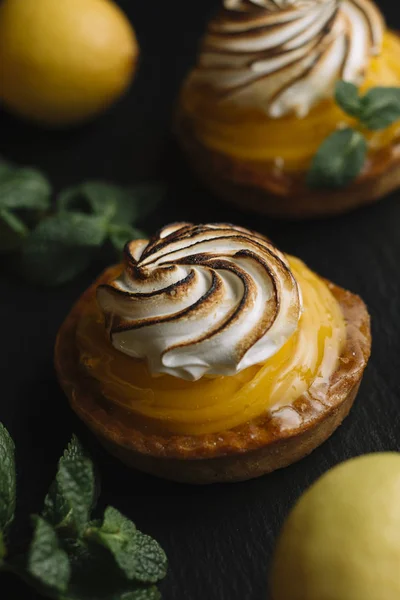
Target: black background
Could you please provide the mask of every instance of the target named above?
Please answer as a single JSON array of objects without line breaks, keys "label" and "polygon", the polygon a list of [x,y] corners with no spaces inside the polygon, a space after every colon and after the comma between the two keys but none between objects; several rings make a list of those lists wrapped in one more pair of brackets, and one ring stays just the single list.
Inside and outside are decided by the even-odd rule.
[{"label": "black background", "polygon": [[[10,430],[17,444],[19,494],[17,536],[22,538],[28,527],[27,515],[39,510],[58,458],[73,431],[77,432],[95,455],[103,480],[102,503],[114,505],[134,520],[140,529],[158,538],[171,560],[168,577],[162,586],[164,600],[261,600],[267,598],[268,565],[276,537],[286,513],[304,489],[329,467],[349,457],[372,451],[400,449],[400,314],[400,212],[399,193],[371,207],[335,219],[301,223],[280,222],[239,212],[217,201],[191,177],[170,135],[171,114],[180,82],[193,61],[198,40],[208,18],[217,5],[217,0],[120,0],[120,4],[135,24],[142,50],[140,72],[129,94],[104,116],[89,125],[63,132],[46,132],[0,112],[0,155],[17,163],[38,166],[48,173],[56,189],[94,177],[121,183],[163,177],[171,184],[168,201],[147,224],[150,231],[171,220],[186,219],[197,221],[227,220],[265,232],[283,249],[300,256],[319,273],[362,296],[370,308],[373,327],[373,355],[352,414],[328,442],[300,463],[260,479],[240,484],[197,487],[168,483],[128,470],[102,451],[72,413],[56,381],[51,360],[56,332],[71,305],[104,265],[99,262],[88,272],[66,286],[49,290],[32,289],[17,279],[0,278],[0,327],[1,375],[0,418]],[[31,591],[13,581],[12,591],[3,592],[10,580],[1,578],[0,597],[15,600],[37,598]],[[380,3],[391,26],[400,28],[400,17],[395,15],[397,3],[387,0]]]}]

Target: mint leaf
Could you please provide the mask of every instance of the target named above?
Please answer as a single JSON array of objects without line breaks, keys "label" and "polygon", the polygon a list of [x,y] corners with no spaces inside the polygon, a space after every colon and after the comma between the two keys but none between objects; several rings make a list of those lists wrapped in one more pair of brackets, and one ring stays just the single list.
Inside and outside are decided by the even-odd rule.
[{"label": "mint leaf", "polygon": [[37,516],[33,518],[35,527],[33,539],[30,548],[28,558],[27,569],[28,573],[42,584],[47,587],[60,592],[64,592],[67,590],[70,574],[69,560],[67,554],[60,548],[56,534],[51,525],[46,522],[43,518]]},{"label": "mint leaf", "polygon": [[104,242],[107,232],[107,223],[102,217],[92,216],[76,213],[61,213],[43,220],[27,239],[22,249],[21,265],[26,278],[35,283],[50,286],[64,283],[83,271],[88,267],[93,258],[96,251]]},{"label": "mint leaf", "polygon": [[345,112],[351,116],[359,118],[362,110],[362,100],[359,95],[358,88],[354,84],[344,81],[340,81],[336,83],[335,94],[335,99],[337,103],[342,109]]},{"label": "mint leaf", "polygon": [[136,563],[134,573],[134,578],[138,581],[145,583],[154,583],[164,578],[167,572],[167,559],[164,552],[156,540],[138,531],[136,538],[136,554],[137,552]]},{"label": "mint leaf", "polygon": [[376,87],[369,90],[362,98],[362,110],[359,118],[364,126],[371,130],[379,130],[384,129],[392,125],[395,121],[400,120],[400,88],[388,87]]},{"label": "mint leaf", "polygon": [[[82,497],[82,502],[86,508],[84,514],[85,525],[88,523],[91,512],[94,508],[97,500],[99,484],[96,480],[93,463],[86,454],[84,449],[77,437],[73,435],[68,445],[59,461],[57,473],[55,479],[52,483],[44,502],[44,507],[42,516],[58,529],[76,529],[76,521],[74,511],[74,499],[71,503],[70,492],[70,485],[65,490],[65,475],[64,470],[71,471],[71,463],[77,463],[77,470],[82,472],[82,477],[86,477],[86,484],[82,484],[82,488],[86,490]],[[78,513],[82,511],[83,510],[78,508]],[[78,524],[80,518],[78,514]]]},{"label": "mint leaf", "polygon": [[165,577],[167,569],[167,560],[164,552],[156,541],[138,531],[133,523],[116,509],[112,507],[108,507],[105,512],[103,524],[98,528],[93,527],[86,530],[85,537],[92,542],[100,544],[110,552],[118,566],[128,579],[144,583],[154,583]]},{"label": "mint leaf", "polygon": [[66,459],[61,464],[57,476],[57,480],[59,487],[66,502],[69,507],[69,513],[78,533],[82,533],[90,518],[90,514],[94,503],[95,493],[95,481],[93,465],[89,459],[76,458],[74,459]]},{"label": "mint leaf", "polygon": [[61,459],[56,477],[45,500],[43,515],[51,524],[60,529],[72,530],[76,535],[80,535],[90,520],[90,514],[94,506],[96,497],[96,485],[93,465],[90,459],[78,455],[74,456],[67,455]]},{"label": "mint leaf", "polygon": [[5,253],[13,252],[19,249],[23,241],[28,234],[29,230],[22,220],[7,209],[0,209],[0,254]]},{"label": "mint leaf", "polygon": [[102,216],[108,221],[115,215],[120,197],[125,195],[123,188],[98,181],[91,181],[66,190],[60,194],[57,200],[57,204],[60,211],[70,211]]},{"label": "mint leaf", "polygon": [[10,168],[2,171],[0,179],[0,209],[25,209],[43,211],[48,209],[50,204],[51,187],[47,179],[37,170],[29,168]]},{"label": "mint leaf", "polygon": [[16,499],[16,480],[15,457],[15,448],[14,443],[6,428],[0,422],[0,530],[4,531],[9,527],[13,520],[15,511]]},{"label": "mint leaf", "polygon": [[350,128],[346,128],[335,132],[324,141],[313,159],[311,167],[307,178],[307,182],[310,187],[317,188],[337,189],[346,186],[354,180],[361,171],[365,163],[367,152],[367,143],[362,134]]},{"label": "mint leaf", "polygon": [[166,195],[166,189],[164,185],[159,183],[142,183],[127,187],[118,186],[100,181],[90,181],[66,190],[60,194],[57,200],[57,206],[60,211],[77,212],[105,217],[115,224],[126,226],[148,215],[156,208]]},{"label": "mint leaf", "polygon": [[122,252],[127,242],[132,240],[139,239],[147,239],[148,237],[145,233],[141,231],[141,230],[131,226],[115,225],[110,225],[109,230],[109,238],[113,246],[118,253]]},{"label": "mint leaf", "polygon": [[[44,502],[44,508],[41,515],[54,526],[61,529],[73,526],[72,513],[70,505],[64,494],[57,475],[55,479],[52,483]],[[67,461],[81,460],[85,459],[89,460],[83,447],[77,437],[73,435],[58,464],[58,472],[63,464]],[[99,485],[95,479],[93,498],[89,511],[94,508],[97,498]]]}]

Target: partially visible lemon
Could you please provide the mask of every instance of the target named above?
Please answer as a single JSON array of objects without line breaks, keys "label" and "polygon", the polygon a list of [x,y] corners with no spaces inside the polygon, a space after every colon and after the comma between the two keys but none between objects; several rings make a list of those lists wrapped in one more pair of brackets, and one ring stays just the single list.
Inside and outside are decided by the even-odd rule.
[{"label": "partially visible lemon", "polygon": [[302,497],[289,516],[278,542],[272,568],[272,600],[400,600],[400,453],[384,453],[368,455],[343,463],[326,474]]},{"label": "partially visible lemon", "polygon": [[138,48],[135,34],[128,20],[119,8],[111,0],[1,0],[0,5],[0,99],[11,111],[24,117],[50,125],[67,125],[85,120],[102,111],[112,103],[129,85],[137,62]]}]

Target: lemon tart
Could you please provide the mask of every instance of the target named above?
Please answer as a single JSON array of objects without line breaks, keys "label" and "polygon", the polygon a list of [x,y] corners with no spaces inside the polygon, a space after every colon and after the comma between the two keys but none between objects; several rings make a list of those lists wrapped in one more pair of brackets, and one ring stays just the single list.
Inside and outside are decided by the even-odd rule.
[{"label": "lemon tart", "polygon": [[[201,46],[197,64],[185,81],[180,95],[176,121],[178,138],[192,166],[206,184],[220,196],[245,208],[277,216],[308,217],[344,212],[361,204],[371,202],[400,186],[400,121],[394,118],[387,127],[369,123],[370,129],[356,119],[349,99],[347,113],[335,98],[335,86],[341,81],[353,84],[364,94],[375,88],[377,99],[383,87],[389,93],[400,87],[400,36],[387,28],[379,9],[369,0],[224,0],[222,8],[210,24]],[[353,178],[339,189],[335,186],[309,186],[308,174],[318,150],[328,137],[343,128],[360,129],[363,137],[358,139],[363,153],[364,136],[368,151]],[[327,172],[336,156],[327,154]],[[400,94],[396,94],[397,111],[400,117]],[[345,170],[349,161],[343,151]],[[375,111],[384,110],[376,102]]]},{"label": "lemon tart", "polygon": [[256,232],[228,224],[195,225],[181,222],[165,227],[149,240],[135,240],[126,245],[124,263],[108,268],[78,301],[60,329],[55,349],[55,363],[60,381],[73,408],[112,453],[133,467],[173,480],[195,483],[246,480],[288,465],[312,451],[332,434],[350,410],[369,357],[371,341],[368,311],[360,298],[318,277],[299,259],[283,254],[266,238]]}]

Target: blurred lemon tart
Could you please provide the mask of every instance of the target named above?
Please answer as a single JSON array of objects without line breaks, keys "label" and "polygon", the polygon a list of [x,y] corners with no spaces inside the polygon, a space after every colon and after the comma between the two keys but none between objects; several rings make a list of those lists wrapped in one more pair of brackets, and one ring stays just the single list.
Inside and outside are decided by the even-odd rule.
[{"label": "blurred lemon tart", "polygon": [[341,212],[378,198],[400,185],[400,120],[381,130],[364,130],[369,152],[362,170],[353,182],[342,189],[309,189],[307,176],[314,157],[326,138],[337,130],[357,125],[354,115],[346,112],[335,100],[335,85],[341,80],[356,85],[362,94],[375,87],[395,88],[400,86],[400,36],[386,28],[381,12],[370,0],[224,0],[222,8],[210,24],[201,46],[197,64],[185,80],[180,96],[176,123],[179,139],[193,167],[207,184],[221,196],[246,208],[279,216],[307,217]]},{"label": "blurred lemon tart", "polygon": [[312,451],[336,429],[348,412],[356,395],[370,352],[369,315],[361,299],[320,278],[297,258],[286,256],[261,234],[228,224],[195,225],[180,223],[165,227],[149,240],[136,240],[126,245],[124,264],[108,268],[80,298],[60,330],[56,345],[55,360],[59,378],[73,408],[111,452],[133,467],[171,479],[196,483],[242,480],[255,477],[291,463]]}]

